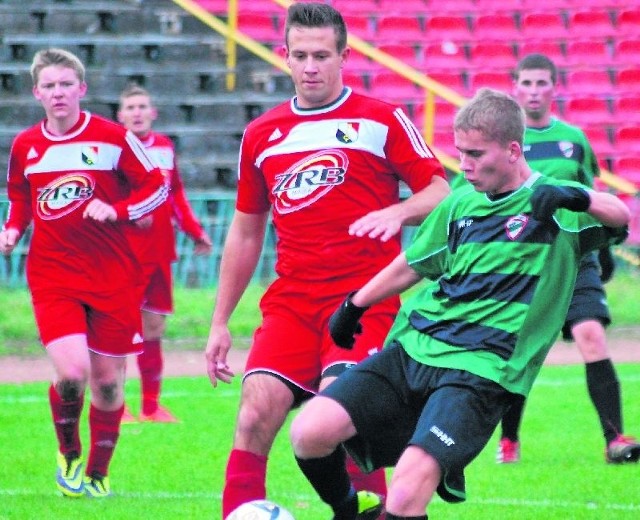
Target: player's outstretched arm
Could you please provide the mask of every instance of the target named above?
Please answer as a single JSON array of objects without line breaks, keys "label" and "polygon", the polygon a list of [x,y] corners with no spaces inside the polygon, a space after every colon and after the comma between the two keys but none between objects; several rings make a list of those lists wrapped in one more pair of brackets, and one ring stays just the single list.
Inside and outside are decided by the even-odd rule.
[{"label": "player's outstretched arm", "polygon": [[423,189],[399,203],[371,212],[352,223],[349,229],[349,234],[353,236],[375,238],[385,242],[399,233],[403,225],[415,225],[420,224],[439,202],[449,194],[450,189],[447,183],[442,177],[434,176],[430,184]]},{"label": "player's outstretched arm", "polygon": [[250,214],[236,211],[229,229],[222,255],[217,295],[211,323],[210,331],[205,351],[207,372],[213,387],[217,386],[218,381],[229,383],[233,374],[227,364],[227,355],[232,345],[231,335],[228,328],[229,320],[239,301],[246,289],[256,268],[262,249],[265,234],[268,212],[257,214]]}]

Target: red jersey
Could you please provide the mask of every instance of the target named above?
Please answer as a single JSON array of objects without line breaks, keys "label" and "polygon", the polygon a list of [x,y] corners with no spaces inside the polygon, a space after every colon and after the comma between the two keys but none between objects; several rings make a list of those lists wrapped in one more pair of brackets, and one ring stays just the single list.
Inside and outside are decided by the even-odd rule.
[{"label": "red jersey", "polygon": [[[59,287],[73,290],[98,292],[132,285],[132,277],[138,273],[138,267],[123,230],[124,226],[133,226],[133,221],[153,211],[166,199],[166,188],[159,170],[145,152],[139,140],[120,125],[83,111],[78,123],[64,136],[51,135],[46,129],[44,121],[22,132],[14,139],[9,157],[8,184],[9,212],[5,228],[14,227],[22,234],[33,219],[33,232],[26,267],[27,278],[32,291]],[[100,222],[83,218],[84,207],[95,197],[115,207],[118,223]]]},{"label": "red jersey", "polygon": [[435,176],[446,177],[443,168],[423,139],[420,133],[400,108],[353,92],[346,87],[342,96],[330,105],[315,109],[299,109],[295,103],[295,98],[274,108],[251,122],[246,128],[241,145],[236,209],[246,213],[262,213],[272,206],[273,221],[278,238],[276,270],[279,275],[308,280],[325,280],[350,276],[366,276],[375,274],[400,253],[400,235],[384,243],[377,239],[350,236],[347,231],[351,223],[370,212],[399,202],[399,180],[403,181],[415,192],[425,188]]},{"label": "red jersey", "polygon": [[178,227],[195,241],[202,236],[203,229],[193,212],[186,196],[184,185],[176,161],[174,144],[168,136],[153,132],[142,140],[147,153],[162,172],[168,191],[167,203],[154,211],[152,225],[146,229],[134,229],[129,235],[132,246],[141,262],[146,264],[169,263],[177,259],[173,221],[177,222]]}]

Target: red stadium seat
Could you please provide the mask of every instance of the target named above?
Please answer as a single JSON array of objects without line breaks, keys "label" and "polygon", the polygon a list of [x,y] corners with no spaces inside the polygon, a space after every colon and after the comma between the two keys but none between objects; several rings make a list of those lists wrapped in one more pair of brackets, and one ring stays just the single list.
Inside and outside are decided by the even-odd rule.
[{"label": "red stadium seat", "polygon": [[569,31],[574,35],[581,38],[585,37],[596,38],[612,38],[616,33],[609,10],[601,9],[590,9],[588,10],[580,10],[570,12],[568,20]]},{"label": "red stadium seat", "polygon": [[[429,3],[430,12],[433,13],[437,11],[438,13],[471,15],[477,12],[477,8],[474,0],[450,0],[439,2],[434,2],[434,0],[430,0]],[[399,4],[403,2],[399,0]]]},{"label": "red stadium seat", "polygon": [[400,1],[396,0],[379,0],[378,5],[379,13],[390,14],[401,14],[412,13],[418,16],[423,16],[429,13],[429,0],[404,0]]},{"label": "red stadium seat", "polygon": [[464,73],[452,71],[436,71],[434,72],[428,72],[428,76],[432,79],[440,83],[464,96],[468,95],[469,93]]},{"label": "red stadium seat", "polygon": [[332,5],[344,15],[342,16],[348,15],[371,16],[376,16],[377,14],[382,12],[378,4],[377,0],[333,0]]},{"label": "red stadium seat", "polygon": [[576,97],[572,97],[565,103],[564,114],[563,114],[567,121],[581,127],[588,125],[612,125],[614,122],[612,113],[607,102],[603,97],[578,95]]},{"label": "red stadium seat", "polygon": [[614,156],[616,152],[616,148],[611,141],[607,129],[602,126],[585,126],[582,127],[596,155],[600,159],[605,159]]},{"label": "red stadium seat", "polygon": [[640,8],[636,3],[636,8],[625,9],[618,12],[617,21],[617,32],[619,36],[623,35],[637,38],[640,33]]},{"label": "red stadium seat", "polygon": [[421,61],[416,50],[413,46],[402,44],[395,43],[391,44],[383,44],[378,47],[379,50],[388,54],[398,59],[407,65],[417,69],[420,68],[420,63]]},{"label": "red stadium seat", "polygon": [[368,16],[357,14],[347,14],[342,16],[346,24],[348,32],[365,40],[371,40],[374,36],[373,23]]},{"label": "red stadium seat", "polygon": [[488,87],[508,93],[512,92],[513,84],[512,77],[504,72],[495,72],[483,70],[480,70],[469,74],[469,90],[474,94],[480,87]]},{"label": "red stadium seat", "polygon": [[614,46],[613,57],[614,63],[618,66],[631,66],[629,65],[640,63],[640,37],[630,38],[619,37]]},{"label": "red stadium seat", "polygon": [[436,130],[433,135],[433,142],[428,144],[433,147],[436,148],[450,156],[455,158],[459,157],[459,153],[454,144],[454,134],[452,130]]},{"label": "red stadium seat", "polygon": [[445,42],[450,41],[458,43],[464,43],[473,40],[472,33],[466,16],[454,14],[448,15],[435,15],[430,17],[425,20],[425,24],[424,39],[429,42]]},{"label": "red stadium seat", "polygon": [[615,130],[615,138],[614,140],[617,148],[622,154],[640,153],[640,126],[636,125],[632,125],[630,126],[624,126],[620,127]]},{"label": "red stadium seat", "polygon": [[433,42],[422,47],[422,56],[421,61],[424,72],[428,74],[434,71],[442,70],[451,71],[460,71],[469,67],[469,61],[466,55],[464,47],[451,42]]},{"label": "red stadium seat", "polygon": [[575,70],[571,70],[567,73],[566,80],[567,92],[578,92],[582,94],[590,94],[611,95],[614,91],[614,86],[609,75],[608,71],[601,69],[579,69]]},{"label": "red stadium seat", "polygon": [[499,41],[516,42],[520,40],[521,34],[514,15],[507,13],[492,13],[484,14],[484,11],[479,11],[474,23],[473,30],[474,38],[476,42],[490,41],[492,40]]},{"label": "red stadium seat", "polygon": [[385,68],[383,66],[364,55],[352,48],[350,54],[348,58],[346,67],[351,71],[360,72],[370,72],[379,71]]},{"label": "red stadium seat", "polygon": [[369,91],[371,96],[390,102],[397,103],[417,102],[424,98],[424,94],[423,90],[412,82],[393,72],[388,72],[384,71],[374,74],[371,78]]},{"label": "red stadium seat", "polygon": [[600,66],[607,67],[613,65],[613,59],[610,54],[609,49],[605,41],[601,39],[592,39],[582,40],[571,41],[567,44],[566,57],[566,62],[570,67],[581,66]]},{"label": "red stadium seat", "polygon": [[616,92],[620,95],[630,94],[635,95],[640,92],[640,65],[637,65],[618,69],[615,73],[615,86]]},{"label": "red stadium seat", "polygon": [[401,43],[408,44],[419,44],[424,37],[420,20],[416,16],[402,15],[386,15],[378,17],[377,28],[374,38],[377,44]]},{"label": "red stadium seat", "polygon": [[272,16],[264,13],[248,13],[238,13],[238,28],[249,36],[260,42],[267,44],[272,44],[283,43],[283,34]]},{"label": "red stadium seat", "polygon": [[557,11],[525,12],[522,17],[521,24],[521,37],[528,39],[549,39],[566,40],[569,36],[562,14]]},{"label": "red stadium seat", "polygon": [[[459,108],[451,103],[441,100],[436,102],[434,108],[434,129],[437,131],[448,131],[452,132],[452,127],[454,118],[457,111]],[[425,121],[425,106],[423,102],[414,104],[413,116],[413,120],[417,127],[421,129],[423,128]]]},{"label": "red stadium seat", "polygon": [[613,160],[613,173],[626,179],[640,187],[640,157],[636,156],[623,156]]},{"label": "red stadium seat", "polygon": [[637,92],[636,95],[617,96],[613,102],[613,116],[616,122],[624,124],[629,124],[631,123],[640,125],[640,92]]},{"label": "red stadium seat", "polygon": [[564,67],[567,61],[561,43],[556,40],[528,40],[521,43],[518,47],[518,55],[520,59],[529,54],[536,53],[544,54],[552,60],[557,67]]},{"label": "red stadium seat", "polygon": [[368,89],[364,76],[362,74],[351,72],[343,72],[342,76],[344,85],[351,87],[354,91],[362,93],[367,93]]},{"label": "red stadium seat", "polygon": [[514,15],[518,14],[522,11],[523,7],[519,2],[506,2],[503,0],[476,0],[475,5],[475,12],[477,17],[484,16],[489,13]]},{"label": "red stadium seat", "polygon": [[209,12],[216,15],[226,15],[228,11],[228,0],[198,0],[197,4],[204,9]]},{"label": "red stadium seat", "polygon": [[517,65],[517,60],[512,43],[507,42],[489,41],[482,40],[477,43],[470,46],[469,52],[471,65],[486,70],[511,71]]}]

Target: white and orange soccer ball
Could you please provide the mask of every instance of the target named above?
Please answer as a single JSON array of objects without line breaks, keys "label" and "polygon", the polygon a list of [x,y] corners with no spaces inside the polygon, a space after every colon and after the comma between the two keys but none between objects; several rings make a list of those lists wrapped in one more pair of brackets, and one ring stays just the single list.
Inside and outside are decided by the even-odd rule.
[{"label": "white and orange soccer ball", "polygon": [[254,500],[241,505],[232,512],[225,520],[295,520],[292,514],[282,507],[268,500]]}]

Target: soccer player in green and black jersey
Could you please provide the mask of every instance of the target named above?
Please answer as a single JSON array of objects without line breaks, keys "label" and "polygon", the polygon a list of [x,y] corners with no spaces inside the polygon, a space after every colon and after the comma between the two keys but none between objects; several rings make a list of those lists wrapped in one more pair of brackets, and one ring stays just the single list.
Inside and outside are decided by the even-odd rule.
[{"label": "soccer player in green and black jersey", "polygon": [[586,253],[625,239],[630,210],[613,194],[595,192],[578,183],[552,179],[532,171],[523,156],[524,111],[510,95],[483,88],[456,116],[454,124],[455,142],[461,158],[460,167],[470,185],[456,190],[441,202],[424,221],[409,247],[361,288],[349,294],[329,320],[329,332],[336,345],[351,349],[355,335],[363,331],[360,319],[370,306],[425,279],[422,286],[404,303],[385,342],[385,348],[345,372],[304,406],[291,425],[291,438],[298,465],[323,501],[332,508],[335,520],[354,520],[357,512],[356,495],[345,468],[345,448],[364,470],[395,465],[386,501],[386,519],[426,520],[426,508],[435,493],[448,502],[465,500],[464,468],[480,453],[514,399],[528,394],[545,357],[560,331],[570,303],[581,257]]},{"label": "soccer player in green and black jersey", "polygon": [[[605,460],[612,463],[637,462],[640,457],[640,446],[635,438],[623,435],[623,420],[620,385],[607,348],[605,330],[611,319],[602,282],[610,277],[613,263],[608,247],[600,251],[600,263],[594,252],[582,258],[573,296],[562,331],[565,340],[574,340],[585,362],[588,392],[599,417],[605,441]],[[599,171],[597,159],[583,131],[551,115],[551,105],[555,94],[557,71],[553,62],[542,54],[531,54],[523,58],[517,66],[514,76],[514,96],[526,113],[526,127],[524,142],[524,155],[532,169],[555,179],[576,181],[591,188]],[[519,429],[524,409],[524,400],[515,403],[503,418],[501,439],[498,448],[497,463],[516,463],[520,456]]]}]

